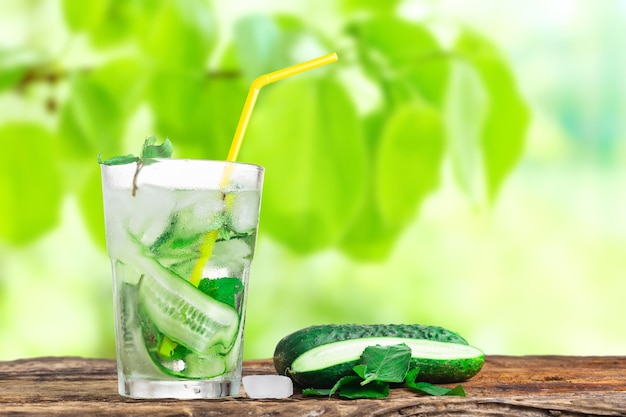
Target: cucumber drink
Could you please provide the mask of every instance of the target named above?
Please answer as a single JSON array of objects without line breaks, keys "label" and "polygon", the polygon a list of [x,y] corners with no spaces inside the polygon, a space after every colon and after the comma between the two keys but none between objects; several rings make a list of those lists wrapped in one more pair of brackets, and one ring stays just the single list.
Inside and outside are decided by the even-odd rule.
[{"label": "cucumber drink", "polygon": [[246,294],[250,265],[255,249],[264,168],[255,165],[231,162],[167,159],[152,159],[148,165],[138,162],[115,165],[102,165],[102,177],[107,245],[113,273],[119,391],[121,395],[137,398],[212,398],[238,395],[240,386]]}]

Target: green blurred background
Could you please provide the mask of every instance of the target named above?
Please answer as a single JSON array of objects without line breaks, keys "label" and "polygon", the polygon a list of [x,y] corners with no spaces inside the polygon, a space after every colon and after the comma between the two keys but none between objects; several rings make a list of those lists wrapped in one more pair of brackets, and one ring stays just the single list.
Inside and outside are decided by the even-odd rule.
[{"label": "green blurred background", "polygon": [[94,0],[90,2],[17,0],[0,2],[0,360],[47,355],[115,356],[110,268],[105,250],[97,155],[137,153],[146,136],[170,137],[177,157],[225,158],[249,83],[258,75],[337,50],[340,62],[263,88],[239,160],[266,165],[262,222],[249,290],[245,358],[271,357],[276,342],[287,333],[312,324],[336,322],[412,322],[440,325],[458,331],[475,345],[492,354],[625,354],[625,329],[626,163],[626,51],[621,38],[626,18],[626,3],[618,0],[586,1],[407,0],[233,1]]}]

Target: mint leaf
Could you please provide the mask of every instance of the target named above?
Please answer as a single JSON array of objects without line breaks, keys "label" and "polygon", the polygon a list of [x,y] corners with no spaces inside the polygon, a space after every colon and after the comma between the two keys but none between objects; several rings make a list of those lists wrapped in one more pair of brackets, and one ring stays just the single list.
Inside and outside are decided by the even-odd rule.
[{"label": "mint leaf", "polygon": [[458,385],[450,390],[449,392],[444,395],[448,396],[455,396],[466,397],[466,393],[462,385],[458,384],[460,385]]},{"label": "mint leaf", "polygon": [[98,156],[98,163],[104,165],[121,165],[125,164],[139,162],[140,158],[131,154],[124,155],[120,156],[115,156],[107,159],[103,161],[101,158],[101,153]]},{"label": "mint leaf", "polygon": [[330,396],[341,390],[345,387],[351,384],[360,384],[361,379],[357,376],[345,376],[338,380],[335,384],[331,389],[329,395]]},{"label": "mint leaf", "polygon": [[409,371],[406,376],[405,385],[423,395],[440,396],[460,396],[465,397],[466,395],[465,391],[462,385],[458,385],[452,389],[435,385],[425,382],[416,382],[416,378],[419,372],[420,371],[416,368]]},{"label": "mint leaf", "polygon": [[243,289],[243,284],[239,278],[225,277],[227,278],[219,278],[215,279],[203,278],[200,282],[198,286],[199,289],[206,294],[215,299],[229,305],[234,308],[236,308],[236,297]]},{"label": "mint leaf", "polygon": [[151,136],[145,140],[144,144],[141,151],[141,158],[144,165],[146,165],[152,162],[151,159],[156,158],[170,158],[173,152],[173,148],[172,144],[167,137],[161,145],[155,145],[156,141],[156,136]]},{"label": "mint leaf", "polygon": [[141,152],[140,157],[129,154],[121,156],[116,156],[103,161],[100,153],[98,156],[98,163],[106,165],[121,165],[136,162],[137,164],[136,170],[132,182],[132,196],[136,196],[137,186],[137,178],[140,171],[143,166],[156,162],[153,158],[170,158],[173,153],[173,146],[167,137],[161,145],[155,145],[157,139],[154,135],[145,139]]},{"label": "mint leaf", "polygon": [[98,163],[105,165],[121,165],[130,163],[141,162],[142,165],[147,165],[155,161],[151,159],[158,158],[170,158],[173,153],[173,146],[170,140],[166,138],[161,145],[155,145],[157,139],[154,135],[150,137],[146,138],[142,147],[140,157],[130,154],[112,157],[102,161],[102,154],[98,154]]},{"label": "mint leaf", "polygon": [[375,398],[385,398],[389,396],[389,390],[390,392],[389,384],[381,381],[374,381],[365,386],[361,385],[361,377],[345,377],[353,379],[344,382],[339,389],[339,396],[345,398],[351,399],[368,398],[370,399]]},{"label": "mint leaf", "polygon": [[360,385],[366,385],[373,381],[390,382],[402,382],[405,378],[407,374],[411,357],[411,349],[405,344],[397,344],[399,345],[381,346],[379,345],[367,347],[361,356],[359,365],[352,368],[363,380]]},{"label": "mint leaf", "polygon": [[386,398],[389,394],[389,386],[387,383],[379,381],[375,381],[365,386],[361,385],[362,378],[356,375],[349,376],[344,376],[330,389],[307,388],[302,390],[302,394],[306,396],[332,396],[337,393],[339,397],[350,399],[369,398]]},{"label": "mint leaf", "polygon": [[434,396],[461,396],[465,398],[466,394],[461,384],[452,389],[435,385],[425,382],[416,382],[411,385],[407,384],[407,388],[408,387],[422,394]]},{"label": "mint leaf", "polygon": [[331,391],[331,389],[324,389],[310,388],[306,388],[302,390],[302,395],[307,396],[329,396]]},{"label": "mint leaf", "polygon": [[396,345],[384,346],[379,345],[367,347],[361,356],[359,364],[352,368],[356,375],[344,376],[330,389],[305,388],[302,392],[305,396],[332,396],[337,393],[339,397],[350,399],[367,398],[384,398],[388,396],[390,388],[389,383],[405,382],[406,387],[414,390],[423,395],[440,396],[467,396],[461,384],[453,388],[442,387],[425,382],[415,382],[419,372],[419,368],[408,370],[411,357],[411,350],[405,343]]},{"label": "mint leaf", "polygon": [[360,364],[353,367],[353,371],[362,378],[365,379],[366,379],[367,365],[361,364]]}]

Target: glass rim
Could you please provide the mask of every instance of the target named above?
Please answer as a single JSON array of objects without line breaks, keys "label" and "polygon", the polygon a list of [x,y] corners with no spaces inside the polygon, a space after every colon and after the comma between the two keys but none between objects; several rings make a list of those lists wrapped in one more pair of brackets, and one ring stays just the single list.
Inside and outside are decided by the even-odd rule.
[{"label": "glass rim", "polygon": [[[229,165],[246,166],[257,169],[262,170],[266,169],[262,165],[246,162],[232,161],[222,160],[202,159],[192,158],[148,158],[152,161],[163,163],[190,163],[222,165]],[[136,162],[129,162],[122,164],[99,164],[103,167],[112,168],[117,167],[121,167],[133,164],[136,164]]]}]

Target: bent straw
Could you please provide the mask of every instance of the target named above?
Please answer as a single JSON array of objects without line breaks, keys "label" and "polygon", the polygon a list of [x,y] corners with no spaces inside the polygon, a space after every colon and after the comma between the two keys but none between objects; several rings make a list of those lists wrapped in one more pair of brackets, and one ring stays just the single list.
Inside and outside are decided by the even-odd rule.
[{"label": "bent straw", "polygon": [[[260,90],[263,86],[323,65],[337,61],[338,57],[336,53],[332,53],[257,77],[252,83],[247,96],[226,161],[235,162],[237,158],[250,117]],[[205,233],[200,246],[200,256],[195,264],[190,277],[190,283],[198,288],[202,276],[202,272],[206,264],[211,257],[216,240],[218,236],[218,230],[213,230]],[[165,356],[170,356],[177,344],[166,336],[162,340],[158,351]],[[225,170],[220,183],[220,189],[226,188],[234,166],[228,165]],[[226,201],[227,207],[233,201]]]},{"label": "bent straw", "polygon": [[236,161],[250,117],[260,90],[263,86],[323,65],[334,62],[339,59],[335,52],[304,62],[257,77],[251,84],[234,136],[226,161]]},{"label": "bent straw", "polygon": [[[338,60],[338,55],[334,52],[323,56],[291,66],[257,77],[251,84],[235,133],[226,161],[235,162],[237,158],[250,117],[260,90],[263,86],[323,65],[334,62]],[[218,235],[217,230],[206,232],[200,247],[200,256],[193,269],[190,279],[190,282],[197,287],[201,279],[204,267],[212,255],[213,248]],[[228,164],[225,168],[220,183],[220,187],[222,190],[226,188],[233,170],[235,166]],[[226,205],[232,204],[232,200],[226,200]]]}]

